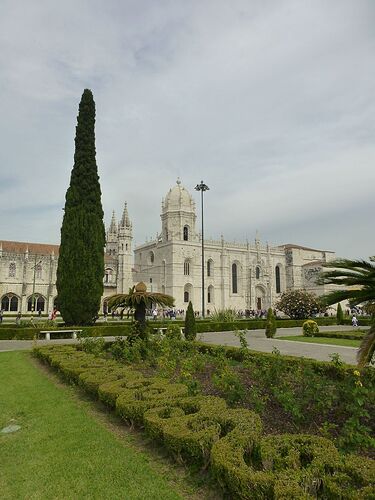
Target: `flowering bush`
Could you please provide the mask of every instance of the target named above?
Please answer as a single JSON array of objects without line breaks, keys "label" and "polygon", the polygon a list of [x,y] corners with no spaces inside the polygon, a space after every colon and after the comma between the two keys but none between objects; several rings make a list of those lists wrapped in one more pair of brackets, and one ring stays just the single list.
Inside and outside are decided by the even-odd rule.
[{"label": "flowering bush", "polygon": [[318,334],[319,333],[319,329],[318,325],[315,321],[311,320],[308,320],[304,322],[302,327],[303,329],[303,335],[308,337],[312,337]]},{"label": "flowering bush", "polygon": [[290,291],[284,292],[276,304],[276,308],[289,316],[293,319],[302,319],[307,318],[321,311],[322,307],[316,295],[309,293],[304,290],[294,290]]}]

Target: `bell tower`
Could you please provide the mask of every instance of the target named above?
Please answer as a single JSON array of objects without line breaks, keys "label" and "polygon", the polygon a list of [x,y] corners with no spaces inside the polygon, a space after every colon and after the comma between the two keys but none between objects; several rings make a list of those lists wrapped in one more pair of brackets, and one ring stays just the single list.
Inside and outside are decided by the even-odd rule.
[{"label": "bell tower", "polygon": [[118,269],[117,292],[120,293],[127,293],[129,289],[133,286],[132,271],[133,262],[132,249],[132,224],[130,220],[127,207],[127,203],[125,202],[123,213],[118,228]]},{"label": "bell tower", "polygon": [[178,177],[175,187],[171,188],[165,197],[162,201],[162,211],[161,215],[162,227],[162,241],[198,241],[198,236],[195,229],[196,216],[195,209],[195,204],[189,192],[183,187]]}]

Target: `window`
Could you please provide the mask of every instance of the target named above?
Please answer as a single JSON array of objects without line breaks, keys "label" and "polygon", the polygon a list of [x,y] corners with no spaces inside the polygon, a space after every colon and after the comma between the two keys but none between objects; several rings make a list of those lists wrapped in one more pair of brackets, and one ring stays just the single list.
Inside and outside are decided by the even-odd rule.
[{"label": "window", "polygon": [[128,245],[127,242],[125,246],[127,252],[128,249]]},{"label": "window", "polygon": [[113,280],[113,270],[109,268],[108,267],[105,271],[104,282],[107,283],[111,283]]},{"label": "window", "polygon": [[41,279],[42,277],[42,266],[40,262],[39,265],[38,263],[35,269],[35,276],[37,279]]},{"label": "window", "polygon": [[149,254],[150,263],[153,264],[155,259],[154,254],[151,250],[151,252]]},{"label": "window", "polygon": [[189,293],[188,291],[184,291],[184,302],[187,303],[189,302]]},{"label": "window", "polygon": [[30,311],[34,311],[34,305],[35,307],[35,311],[40,311],[38,310],[44,311],[45,309],[45,301],[44,297],[38,294],[34,294],[34,297],[33,295],[29,297],[28,302],[27,310]]},{"label": "window", "polygon": [[213,275],[213,263],[212,259],[209,259],[207,262],[207,275],[208,277],[212,277]]},{"label": "window", "polygon": [[212,285],[208,287],[207,294],[207,301],[208,303],[212,303],[214,300],[214,290]]},{"label": "window", "polygon": [[189,230],[188,226],[184,226],[183,231],[183,239],[184,241],[188,241],[189,237]]},{"label": "window", "polygon": [[9,268],[9,272],[8,276],[11,277],[15,277],[16,275],[16,265],[13,261],[11,264],[10,262]]},{"label": "window", "polygon": [[232,293],[238,293],[237,278],[237,265],[238,264],[234,263],[232,265]]},{"label": "window", "polygon": [[9,311],[13,312],[18,311],[18,304],[19,300],[18,297],[13,294],[4,295],[1,301],[1,308],[5,311]]},{"label": "window", "polygon": [[190,263],[187,259],[184,263],[184,275],[186,276],[190,275]]},{"label": "window", "polygon": [[258,265],[256,268],[256,279],[260,279],[260,268]]},{"label": "window", "polygon": [[280,273],[280,267],[278,266],[276,266],[275,271],[276,290],[276,293],[280,293],[281,291]]}]

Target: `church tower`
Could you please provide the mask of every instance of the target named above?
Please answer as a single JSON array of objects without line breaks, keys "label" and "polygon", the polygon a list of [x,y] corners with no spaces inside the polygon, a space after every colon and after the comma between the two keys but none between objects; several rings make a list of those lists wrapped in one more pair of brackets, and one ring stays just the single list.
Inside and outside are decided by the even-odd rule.
[{"label": "church tower", "polygon": [[195,203],[187,190],[183,187],[178,177],[175,187],[171,188],[165,197],[162,201],[162,211],[161,215],[162,225],[162,242],[173,241],[198,241],[198,236],[195,229],[196,216],[195,211]]},{"label": "church tower", "polygon": [[128,293],[129,289],[133,286],[132,271],[133,260],[132,257],[132,227],[127,208],[127,204],[125,201],[125,204],[121,220],[118,226],[118,268],[117,291],[119,293]]},{"label": "church tower", "polygon": [[118,235],[117,224],[115,214],[115,212],[113,211],[110,225],[106,235],[106,252],[107,254],[112,256],[116,256],[118,251]]}]

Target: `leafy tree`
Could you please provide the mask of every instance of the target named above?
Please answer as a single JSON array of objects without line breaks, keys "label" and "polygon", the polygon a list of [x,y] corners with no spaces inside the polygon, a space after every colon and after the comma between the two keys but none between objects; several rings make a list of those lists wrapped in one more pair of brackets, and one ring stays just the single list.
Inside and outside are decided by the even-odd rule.
[{"label": "leafy tree", "polygon": [[272,308],[269,308],[267,313],[266,324],[265,334],[267,338],[272,338],[275,336],[277,329],[276,319],[274,314]]},{"label": "leafy tree", "polygon": [[189,301],[189,302],[185,318],[185,336],[186,340],[195,340],[197,331],[196,330],[196,325],[194,312],[193,307],[191,301]]},{"label": "leafy tree", "polygon": [[343,312],[340,302],[337,307],[336,317],[337,321],[336,321],[338,326],[339,325],[343,324],[344,315]]},{"label": "leafy tree", "polygon": [[287,291],[282,294],[279,300],[276,304],[276,308],[284,313],[293,319],[304,319],[310,317],[314,314],[318,313],[322,308],[320,303],[316,295],[305,291],[306,290],[293,290],[291,291]]},{"label": "leafy tree", "polygon": [[[372,257],[370,261],[360,260],[339,259],[328,263],[324,267],[329,269],[321,274],[319,282],[323,284],[335,284],[341,288],[328,293],[323,297],[324,303],[328,305],[337,303],[343,300],[350,300],[354,305],[362,304],[371,309],[372,306],[375,302],[375,265]],[[363,339],[358,351],[357,356],[358,365],[362,367],[371,362],[375,351],[375,317],[373,314],[371,327]]]},{"label": "leafy tree", "polygon": [[147,292],[147,286],[142,282],[141,282],[129,289],[129,294],[116,294],[108,298],[108,309],[113,310],[119,308],[126,308],[134,311],[134,319],[137,325],[139,336],[143,339],[147,338],[146,329],[146,309],[151,308],[153,304],[155,305],[173,307],[174,303],[174,299],[172,296],[160,293]]},{"label": "leafy tree", "polygon": [[64,320],[67,325],[80,325],[91,324],[97,315],[103,290],[104,260],[105,230],[103,220],[103,211],[101,201],[101,192],[96,162],[95,135],[95,105],[92,92],[85,88],[81,99],[77,121],[75,143],[74,165],[71,174],[70,185],[66,194],[65,210],[61,229],[61,241],[58,264],[56,285],[59,299],[59,308]]}]

